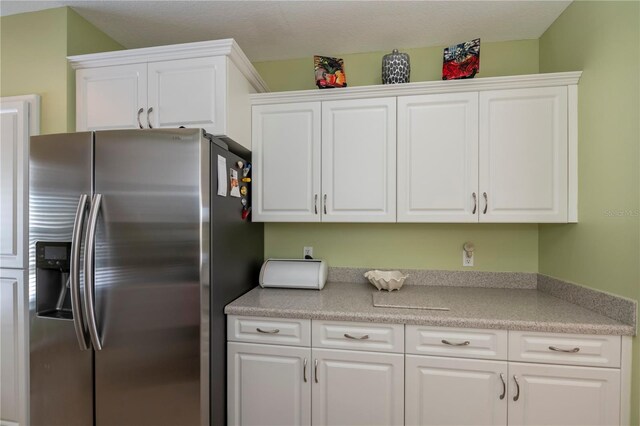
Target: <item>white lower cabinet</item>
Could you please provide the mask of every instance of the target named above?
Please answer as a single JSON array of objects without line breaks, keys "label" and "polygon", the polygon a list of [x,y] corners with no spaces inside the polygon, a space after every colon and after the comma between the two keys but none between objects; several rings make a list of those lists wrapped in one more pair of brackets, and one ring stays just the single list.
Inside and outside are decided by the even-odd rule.
[{"label": "white lower cabinet", "polygon": [[507,362],[407,355],[405,370],[406,391],[405,402],[405,424],[410,425],[507,425]]},{"label": "white lower cabinet", "polygon": [[610,425],[620,425],[620,369],[517,363],[509,363],[510,391],[509,398],[508,421],[509,425],[561,425],[565,426]]},{"label": "white lower cabinet", "polygon": [[311,348],[305,348],[273,345],[234,343],[229,342],[228,347],[227,367],[228,385],[228,421],[230,425],[256,426],[307,425],[311,425]]},{"label": "white lower cabinet", "polygon": [[312,425],[361,425],[365,426],[382,425],[402,425],[404,416],[404,355],[353,351],[313,349],[314,367],[314,379],[312,397]]},{"label": "white lower cabinet", "polygon": [[[228,320],[228,416],[230,425],[339,425],[343,426],[372,425],[511,425],[546,425],[583,426],[624,425],[629,423],[631,338],[627,337],[471,329],[299,319],[285,319],[230,316]],[[288,333],[295,337],[291,347],[279,342]],[[520,362],[526,356],[533,361]]]}]

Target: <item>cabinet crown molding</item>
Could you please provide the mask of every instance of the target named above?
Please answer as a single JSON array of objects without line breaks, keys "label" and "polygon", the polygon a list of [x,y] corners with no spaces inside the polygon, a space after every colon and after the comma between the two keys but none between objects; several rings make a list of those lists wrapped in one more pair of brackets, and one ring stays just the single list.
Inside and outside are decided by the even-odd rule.
[{"label": "cabinet crown molding", "polygon": [[254,94],[250,96],[252,105],[259,105],[283,103],[371,98],[378,97],[416,95],[509,89],[544,87],[577,85],[583,71],[574,71],[572,72],[549,73],[509,76],[440,81],[431,81],[397,84],[361,86],[329,90],[317,90],[319,89]]},{"label": "cabinet crown molding", "polygon": [[227,56],[238,68],[258,93],[269,92],[267,84],[261,77],[234,39],[224,39],[219,40],[207,41],[141,48],[72,56],[67,57],[70,66],[75,70],[90,68],[163,61],[213,56]]}]

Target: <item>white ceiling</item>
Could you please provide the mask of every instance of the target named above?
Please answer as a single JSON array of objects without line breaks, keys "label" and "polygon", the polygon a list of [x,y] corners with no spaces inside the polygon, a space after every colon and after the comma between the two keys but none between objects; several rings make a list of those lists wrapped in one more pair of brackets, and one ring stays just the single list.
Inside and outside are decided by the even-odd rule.
[{"label": "white ceiling", "polygon": [[316,54],[334,55],[340,53],[363,52],[415,47],[448,45],[478,37],[487,42],[538,38],[572,1],[563,1],[317,1],[108,1],[19,1],[1,0],[0,5],[1,16],[68,5],[107,34],[127,48],[143,47],[226,38],[234,38],[252,61],[261,61],[304,57]]}]

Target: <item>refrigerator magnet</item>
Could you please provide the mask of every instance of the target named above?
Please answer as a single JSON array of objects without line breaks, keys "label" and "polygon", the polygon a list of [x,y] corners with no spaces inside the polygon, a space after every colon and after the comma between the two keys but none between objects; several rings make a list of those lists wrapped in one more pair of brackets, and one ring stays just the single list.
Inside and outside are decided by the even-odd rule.
[{"label": "refrigerator magnet", "polygon": [[217,195],[227,197],[227,178],[226,169],[227,171],[226,162],[226,158],[218,155],[218,184]]},{"label": "refrigerator magnet", "polygon": [[243,186],[241,187],[240,188],[240,192],[242,196],[246,196],[248,192],[247,186]]},{"label": "refrigerator magnet", "polygon": [[230,169],[230,182],[231,188],[230,195],[234,197],[238,197],[239,198],[241,196],[239,187],[238,172],[238,171],[234,169]]}]

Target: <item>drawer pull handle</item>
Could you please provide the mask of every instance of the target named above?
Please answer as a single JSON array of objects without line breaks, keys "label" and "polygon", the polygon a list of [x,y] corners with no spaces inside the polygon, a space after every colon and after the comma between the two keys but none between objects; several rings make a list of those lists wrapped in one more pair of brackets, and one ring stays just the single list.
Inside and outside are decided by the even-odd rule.
[{"label": "drawer pull handle", "polygon": [[453,343],[443,339],[443,340],[440,341],[444,344],[452,346],[466,346],[470,345],[470,341],[466,341],[459,343]]},{"label": "drawer pull handle", "polygon": [[575,353],[579,352],[580,348],[576,347],[572,349],[563,349],[552,346],[548,346],[549,350],[558,352],[571,353]]},{"label": "drawer pull handle", "polygon": [[365,340],[369,339],[369,335],[366,334],[359,337],[356,337],[351,335],[347,333],[345,333],[344,336],[346,338],[356,340]]},{"label": "drawer pull handle", "polygon": [[518,380],[516,375],[514,375],[513,378],[516,385],[516,394],[513,398],[513,401],[517,401],[519,400],[520,392],[520,388]]},{"label": "drawer pull handle", "polygon": [[255,329],[260,333],[269,334],[276,334],[280,332],[280,330],[278,329],[268,330],[264,330],[258,327],[258,328]]},{"label": "drawer pull handle", "polygon": [[500,373],[499,377],[500,377],[502,384],[502,389],[503,387],[502,393],[499,397],[500,400],[502,400],[505,398],[506,392],[506,384],[503,373]]},{"label": "drawer pull handle", "polygon": [[307,358],[304,358],[303,367],[303,379],[306,384],[307,381]]}]

